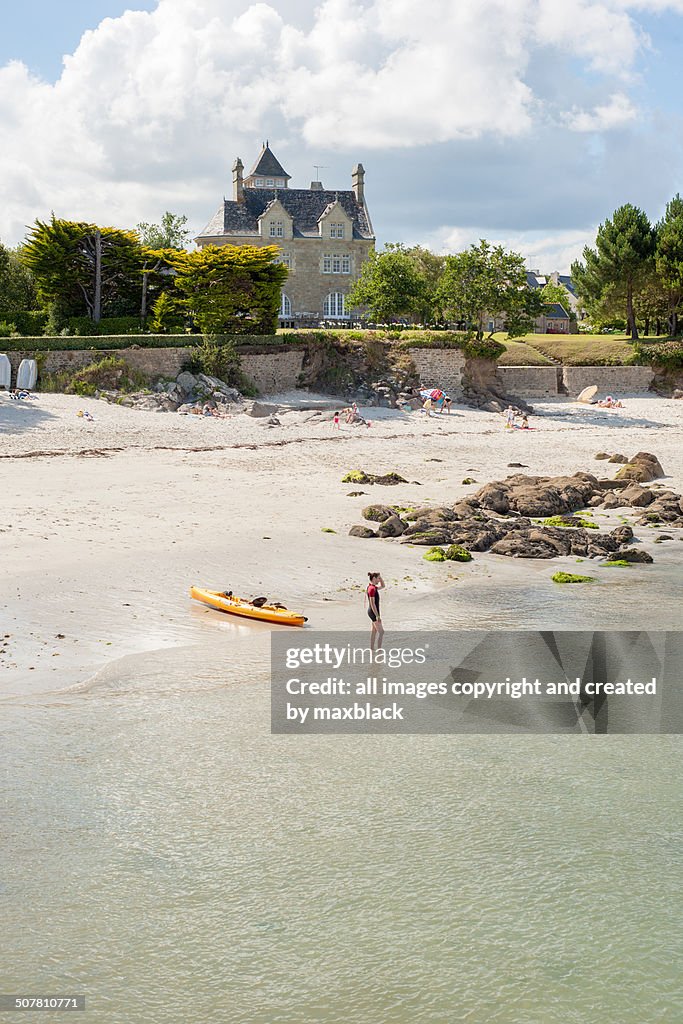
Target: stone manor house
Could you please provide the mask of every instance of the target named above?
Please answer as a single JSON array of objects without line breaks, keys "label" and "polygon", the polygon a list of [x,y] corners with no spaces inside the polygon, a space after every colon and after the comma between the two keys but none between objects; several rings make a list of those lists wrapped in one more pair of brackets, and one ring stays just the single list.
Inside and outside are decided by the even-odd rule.
[{"label": "stone manor house", "polygon": [[214,216],[195,241],[200,248],[209,245],[278,245],[281,251],[280,259],[290,272],[283,290],[280,312],[280,326],[305,326],[328,322],[346,322],[349,318],[346,296],[359,275],[361,266],[374,246],[375,238],[365,199],[363,166],[359,163],[353,169],[351,190],[327,190],[320,181],[312,181],[308,189],[289,188],[290,177],[265,142],[250,173],[244,177],[244,165],[239,157],[234,162],[232,199],[224,199]]}]

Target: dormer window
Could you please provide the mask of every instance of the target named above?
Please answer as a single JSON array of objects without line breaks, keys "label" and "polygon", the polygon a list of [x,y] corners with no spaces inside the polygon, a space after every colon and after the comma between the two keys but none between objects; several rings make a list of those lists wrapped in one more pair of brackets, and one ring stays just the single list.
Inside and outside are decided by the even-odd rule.
[{"label": "dormer window", "polygon": [[270,178],[266,180],[266,186],[269,187],[274,187],[274,179]]},{"label": "dormer window", "polygon": [[281,219],[276,221],[270,221],[269,231],[270,237],[284,237],[284,223]]},{"label": "dormer window", "polygon": [[275,180],[275,186],[279,188],[285,187],[284,186],[284,180],[280,178],[279,178]]},{"label": "dormer window", "polygon": [[344,223],[336,223],[331,223],[330,228],[330,237],[344,239]]},{"label": "dormer window", "polygon": [[255,186],[258,187],[263,187],[265,181],[261,178],[256,178],[255,181]]}]

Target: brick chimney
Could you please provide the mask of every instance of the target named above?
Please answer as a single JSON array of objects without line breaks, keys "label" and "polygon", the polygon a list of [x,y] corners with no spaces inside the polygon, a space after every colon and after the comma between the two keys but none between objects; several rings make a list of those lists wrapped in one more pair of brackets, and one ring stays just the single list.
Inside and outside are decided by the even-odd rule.
[{"label": "brick chimney", "polygon": [[240,158],[237,157],[232,167],[233,179],[233,200],[239,202],[243,202],[244,200],[243,174],[244,166]]},{"label": "brick chimney", "polygon": [[362,164],[358,163],[353,169],[352,176],[352,181],[353,189],[357,200],[362,206],[364,203],[364,176],[365,172]]}]

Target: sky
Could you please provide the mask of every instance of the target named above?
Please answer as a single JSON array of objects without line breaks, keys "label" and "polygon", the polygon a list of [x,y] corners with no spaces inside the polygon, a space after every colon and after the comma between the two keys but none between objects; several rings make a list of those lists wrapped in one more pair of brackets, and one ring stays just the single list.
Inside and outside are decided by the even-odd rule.
[{"label": "sky", "polygon": [[656,220],[683,183],[683,61],[683,0],[323,0],[281,0],[277,3],[225,0],[27,0],[4,11],[0,50],[0,241],[18,245],[33,222],[51,215],[123,227],[159,221],[165,210],[187,215],[193,235],[200,232],[231,188],[231,165],[238,155],[249,170],[266,138],[296,187],[308,187],[318,164],[325,188],[351,188],[351,168],[360,160],[366,169],[366,195],[379,246],[388,241],[424,244],[439,252],[456,252],[483,237],[523,253],[530,269],[566,271],[594,239],[597,226],[620,205],[630,201]]}]

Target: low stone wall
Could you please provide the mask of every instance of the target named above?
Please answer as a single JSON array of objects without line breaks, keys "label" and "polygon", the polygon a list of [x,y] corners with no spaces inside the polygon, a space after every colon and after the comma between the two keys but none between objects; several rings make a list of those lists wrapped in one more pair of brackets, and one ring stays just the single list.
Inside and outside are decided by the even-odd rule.
[{"label": "low stone wall", "polygon": [[586,387],[596,384],[599,396],[635,393],[646,393],[650,391],[656,374],[650,366],[499,366],[496,375],[506,393],[525,399],[562,396],[575,397]]},{"label": "low stone wall", "polygon": [[[127,348],[129,349],[56,351],[40,354],[41,374],[53,374],[69,371],[75,372],[110,355],[123,359],[129,367],[150,377],[175,378],[196,350],[188,348]],[[302,369],[305,352],[303,347],[272,346],[267,349],[247,349],[239,350],[242,371],[261,393],[289,390],[297,386]],[[34,358],[35,353],[27,352],[8,352],[14,377],[22,358]]]},{"label": "low stone wall", "polygon": [[558,370],[561,375],[562,367],[550,366],[497,366],[496,377],[505,393],[525,399],[530,398],[557,397],[558,393]]},{"label": "low stone wall", "polygon": [[[108,356],[113,356],[123,359],[130,368],[150,376],[159,376],[175,378],[192,354],[192,350],[188,348],[130,348],[120,349],[53,351],[38,354],[40,372],[44,374],[54,374],[66,371],[77,371]],[[8,352],[14,375],[23,358],[36,358],[36,352]]]},{"label": "low stone wall", "polygon": [[409,348],[409,354],[415,366],[423,387],[427,388],[438,387],[447,392],[454,401],[462,400],[463,394],[462,372],[466,362],[466,358],[460,350],[452,348],[444,349],[418,348]]},{"label": "low stone wall", "polygon": [[648,392],[654,380],[655,374],[653,368],[646,366],[564,366],[563,371],[564,386],[569,397],[576,397],[586,386],[597,385],[599,393],[615,395],[619,394]]},{"label": "low stone wall", "polygon": [[262,395],[296,388],[303,368],[305,350],[303,346],[274,349],[262,352],[240,351],[240,359],[242,372],[256,387]]}]

